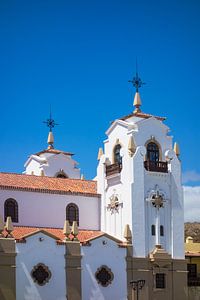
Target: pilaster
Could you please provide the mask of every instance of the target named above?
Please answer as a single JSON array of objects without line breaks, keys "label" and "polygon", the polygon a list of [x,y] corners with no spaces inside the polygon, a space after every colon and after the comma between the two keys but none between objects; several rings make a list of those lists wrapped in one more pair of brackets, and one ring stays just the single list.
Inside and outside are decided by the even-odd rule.
[{"label": "pilaster", "polygon": [[16,263],[15,259],[16,255],[15,246],[15,242],[14,238],[7,238],[2,236],[1,238],[0,236],[0,299],[3,300],[15,300],[16,298]]},{"label": "pilaster", "polygon": [[70,300],[81,300],[81,254],[80,243],[79,241],[67,240],[66,243],[65,265],[66,273],[66,281],[67,299]]}]

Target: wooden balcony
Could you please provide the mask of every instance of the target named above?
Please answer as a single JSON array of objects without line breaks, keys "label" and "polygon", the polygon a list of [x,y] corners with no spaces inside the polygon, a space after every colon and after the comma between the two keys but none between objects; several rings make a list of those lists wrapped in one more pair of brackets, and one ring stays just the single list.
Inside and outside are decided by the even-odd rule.
[{"label": "wooden balcony", "polygon": [[116,163],[115,164],[107,165],[106,168],[106,177],[114,174],[120,173],[122,169],[122,164]]},{"label": "wooden balcony", "polygon": [[144,161],[144,166],[147,171],[158,172],[167,173],[168,171],[168,167],[167,162],[157,161],[159,162],[149,161]]}]

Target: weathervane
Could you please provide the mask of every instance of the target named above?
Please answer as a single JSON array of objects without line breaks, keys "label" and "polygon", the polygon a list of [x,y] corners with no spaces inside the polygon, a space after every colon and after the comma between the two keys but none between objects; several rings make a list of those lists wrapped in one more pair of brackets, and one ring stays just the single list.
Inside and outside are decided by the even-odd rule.
[{"label": "weathervane", "polygon": [[140,87],[145,84],[138,75],[138,71],[137,60],[136,58],[136,73],[135,77],[132,78],[134,79],[127,81],[131,83],[132,83],[135,88],[136,88],[136,92],[138,92]]},{"label": "weathervane", "polygon": [[45,121],[42,122],[48,125],[46,126],[49,127],[51,133],[52,131],[52,127],[53,129],[56,125],[60,125],[56,123],[55,122],[53,118],[52,119],[51,106],[50,109],[50,117]]}]

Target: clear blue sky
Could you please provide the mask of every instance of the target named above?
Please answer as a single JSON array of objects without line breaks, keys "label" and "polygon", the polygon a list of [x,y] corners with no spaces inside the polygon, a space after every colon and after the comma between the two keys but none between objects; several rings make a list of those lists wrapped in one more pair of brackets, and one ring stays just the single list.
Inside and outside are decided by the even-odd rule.
[{"label": "clear blue sky", "polygon": [[138,58],[140,75],[147,84],[141,89],[142,111],[167,117],[166,124],[171,127],[174,138],[180,145],[183,171],[186,175],[185,183],[193,185],[200,184],[200,165],[199,160],[200,138],[200,17],[200,2],[192,0],[144,1],[89,1],[15,0],[0,0],[0,92],[1,114],[0,123],[1,133],[0,138],[1,144],[0,171],[22,172],[24,163],[29,155],[45,148],[48,130],[42,122],[48,117],[51,103],[54,118],[60,124],[54,131],[56,148],[73,152],[86,178],[92,178],[96,173],[96,160],[98,149],[105,137],[105,132],[111,121],[132,111],[132,102],[134,90],[128,82],[135,74],[135,59]]}]

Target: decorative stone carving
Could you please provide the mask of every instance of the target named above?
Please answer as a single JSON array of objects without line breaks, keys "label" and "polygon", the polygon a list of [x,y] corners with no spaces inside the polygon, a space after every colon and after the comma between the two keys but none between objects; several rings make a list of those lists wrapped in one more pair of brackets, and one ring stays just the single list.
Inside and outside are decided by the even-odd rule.
[{"label": "decorative stone carving", "polygon": [[46,284],[50,279],[51,277],[51,273],[48,267],[42,263],[40,263],[33,267],[33,268],[31,272],[31,275],[34,281],[35,282],[39,285],[42,286]]},{"label": "decorative stone carving", "polygon": [[148,191],[148,197],[145,199],[150,202],[151,202],[154,207],[160,209],[158,208],[164,207],[164,203],[166,202],[166,196],[162,190],[161,191],[158,185],[155,185],[154,189]]},{"label": "decorative stone carving", "polygon": [[119,207],[123,205],[122,204],[119,200],[119,195],[115,194],[115,191],[112,196],[109,198],[110,202],[107,207],[107,210],[110,210],[112,215],[114,212],[118,212],[119,211]]},{"label": "decorative stone carving", "polygon": [[103,287],[107,287],[110,283],[111,284],[114,278],[114,274],[112,273],[111,269],[104,265],[97,269],[97,270],[95,274],[95,277],[98,283],[102,285]]}]

